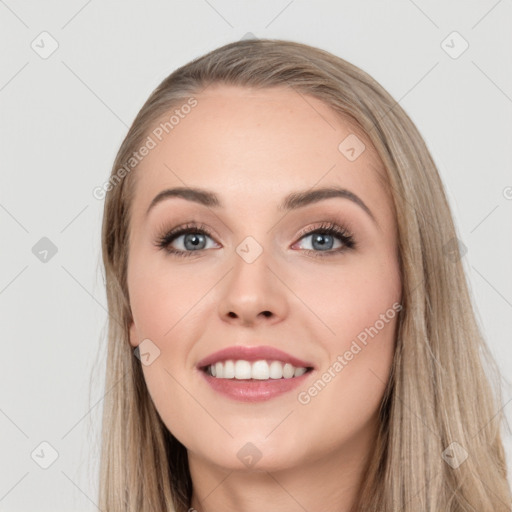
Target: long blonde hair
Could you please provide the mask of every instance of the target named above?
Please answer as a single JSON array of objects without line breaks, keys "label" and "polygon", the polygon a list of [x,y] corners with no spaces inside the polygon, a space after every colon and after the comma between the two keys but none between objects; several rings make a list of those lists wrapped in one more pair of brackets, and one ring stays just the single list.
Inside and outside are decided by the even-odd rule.
[{"label": "long blonde hair", "polygon": [[[289,86],[299,94],[314,96],[363,130],[375,148],[383,164],[383,175],[394,202],[398,229],[403,308],[398,325],[395,354],[390,377],[380,411],[380,428],[375,446],[354,511],[377,512],[510,511],[512,502],[500,430],[505,418],[501,410],[499,378],[493,387],[491,379],[500,373],[486,345],[475,318],[451,213],[436,166],[419,132],[402,108],[375,80],[354,65],[321,49],[290,41],[257,39],[232,42],[184,65],[165,78],[146,101],[131,126],[117,154],[106,191],[102,231],[102,251],[108,302],[108,346],[102,431],[99,509],[110,512],[184,512],[189,508],[192,489],[186,449],[165,427],[149,396],[140,364],[129,343],[130,307],[127,283],[128,236],[136,166],[129,170],[125,164],[140,147],[157,120],[212,83],[261,88]],[[484,362],[492,373],[486,376]]]}]

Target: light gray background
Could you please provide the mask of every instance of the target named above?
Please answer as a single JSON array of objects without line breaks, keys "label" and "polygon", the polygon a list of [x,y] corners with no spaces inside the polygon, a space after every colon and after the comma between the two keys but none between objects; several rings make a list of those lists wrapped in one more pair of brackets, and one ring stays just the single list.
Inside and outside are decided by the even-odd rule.
[{"label": "light gray background", "polygon": [[[0,282],[2,361],[0,393],[0,511],[96,510],[98,444],[103,390],[104,352],[99,350],[107,314],[100,265],[100,226],[103,203],[92,196],[92,189],[106,181],[116,152],[132,120],[151,91],[171,71],[195,57],[251,32],[256,36],[296,40],[329,50],[369,72],[399,101],[421,131],[440,170],[456,220],[459,237],[468,249],[464,259],[480,324],[509,384],[512,366],[512,166],[512,35],[512,5],[510,1],[324,1],[284,0],[236,2],[232,0],[153,1],[149,2],[82,0],[44,2],[0,0],[0,127],[1,155],[0,222],[2,240]],[[59,252],[43,264],[31,250],[43,236],[54,242]],[[30,45],[51,49],[49,36],[38,36],[45,30],[58,42],[57,50],[44,60]],[[504,388],[503,406],[512,422],[512,389]],[[456,30],[470,45],[458,58],[452,58],[464,42],[449,34]],[[38,465],[51,462],[52,450],[41,442],[48,442],[58,453],[58,458],[45,470]],[[510,467],[512,444],[510,433],[504,433]]]}]

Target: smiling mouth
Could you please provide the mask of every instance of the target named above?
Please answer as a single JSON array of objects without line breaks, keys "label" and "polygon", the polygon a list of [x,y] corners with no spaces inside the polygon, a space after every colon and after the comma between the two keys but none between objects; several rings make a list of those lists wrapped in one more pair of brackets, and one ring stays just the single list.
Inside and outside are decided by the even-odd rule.
[{"label": "smiling mouth", "polygon": [[211,377],[217,379],[240,380],[256,380],[261,381],[284,380],[296,378],[312,371],[313,367],[295,367],[294,365],[277,360],[263,360],[249,361],[240,359],[236,360],[231,360],[220,361],[213,364],[202,367],[201,370]]}]

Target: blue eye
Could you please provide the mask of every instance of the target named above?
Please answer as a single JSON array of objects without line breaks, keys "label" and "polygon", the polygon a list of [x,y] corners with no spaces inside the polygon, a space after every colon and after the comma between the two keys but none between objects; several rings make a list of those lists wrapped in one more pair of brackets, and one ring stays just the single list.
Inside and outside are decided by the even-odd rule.
[{"label": "blue eye", "polygon": [[[183,226],[165,234],[157,240],[156,244],[159,248],[163,249],[172,254],[185,257],[191,256],[195,252],[200,251],[205,249],[204,244],[205,237],[211,238],[211,234],[206,227],[193,224],[189,225]],[[171,243],[182,236],[184,237],[183,243],[184,243],[185,250],[177,249],[170,247]]]},{"label": "blue eye", "polygon": [[[157,240],[155,245],[171,254],[182,257],[189,257],[198,252],[208,249],[205,245],[208,238],[212,239],[212,233],[203,225],[189,224],[170,231],[166,233]],[[302,249],[306,252],[315,256],[328,256],[341,253],[356,247],[356,243],[353,237],[347,229],[332,223],[328,222],[300,234],[300,240],[313,236],[313,248],[320,248],[319,250],[311,249]],[[183,249],[176,249],[170,245],[183,235]],[[341,247],[332,250],[332,239],[338,239],[341,243]]]},{"label": "blue eye", "polygon": [[[354,238],[348,230],[347,228],[328,222],[314,228],[309,229],[301,234],[300,240],[312,236],[312,244],[313,248],[321,248],[320,250],[304,249],[307,253],[317,256],[323,257],[341,253],[347,250],[355,248],[356,244]],[[342,242],[342,246],[334,250],[330,247],[325,250],[325,246],[331,246],[333,239],[337,239]]]},{"label": "blue eye", "polygon": [[[315,246],[321,248],[321,250],[303,249],[309,254],[316,257],[333,256],[339,254],[356,247],[356,242],[348,229],[342,226],[339,226],[331,222],[327,222],[301,233],[300,240],[308,237],[313,236],[312,245],[315,249]],[[338,238],[337,239],[341,241],[341,247],[334,250],[330,249],[324,250],[325,245],[330,245],[330,240]]]}]

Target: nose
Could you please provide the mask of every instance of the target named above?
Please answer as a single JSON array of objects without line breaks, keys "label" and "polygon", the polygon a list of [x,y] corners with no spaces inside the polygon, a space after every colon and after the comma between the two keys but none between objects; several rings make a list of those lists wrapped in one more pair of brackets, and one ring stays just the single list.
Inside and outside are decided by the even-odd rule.
[{"label": "nose", "polygon": [[223,321],[244,326],[252,326],[259,323],[278,323],[286,316],[288,309],[287,288],[280,277],[274,261],[267,257],[267,253],[264,251],[252,262],[235,252],[233,260],[233,268],[224,281],[219,302],[219,314]]}]

